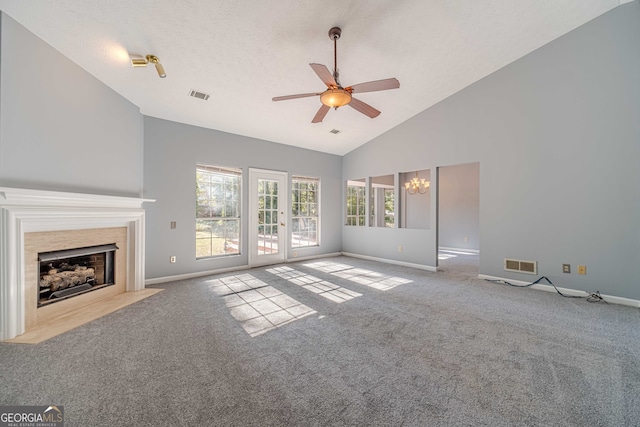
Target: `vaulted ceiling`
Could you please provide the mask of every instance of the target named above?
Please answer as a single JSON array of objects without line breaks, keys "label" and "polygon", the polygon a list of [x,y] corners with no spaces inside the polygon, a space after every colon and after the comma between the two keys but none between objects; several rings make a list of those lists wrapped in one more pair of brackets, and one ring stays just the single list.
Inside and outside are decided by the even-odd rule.
[{"label": "vaulted ceiling", "polygon": [[[354,149],[476,81],[628,0],[269,0],[114,0],[108,1],[67,0],[0,0],[0,9],[138,107],[145,115],[340,155]],[[373,120],[347,106],[329,112],[322,123],[310,123],[321,104],[318,97],[272,102],[274,96],[323,91],[326,87],[308,64],[321,63],[333,70],[333,45],[327,31],[336,25],[342,28],[337,54],[340,81],[346,85],[394,77],[400,81],[400,89],[359,94],[358,98],[383,112]],[[129,54],[156,54],[166,70],[167,78],[159,78],[153,67],[132,68]],[[189,96],[192,89],[211,95],[206,101]]]}]

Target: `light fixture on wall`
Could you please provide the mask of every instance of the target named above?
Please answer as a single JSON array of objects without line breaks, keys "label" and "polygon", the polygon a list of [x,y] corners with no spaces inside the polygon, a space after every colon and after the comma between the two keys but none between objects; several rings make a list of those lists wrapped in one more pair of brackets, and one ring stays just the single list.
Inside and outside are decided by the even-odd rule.
[{"label": "light fixture on wall", "polygon": [[158,57],[154,55],[149,54],[144,57],[140,55],[134,55],[130,55],[131,61],[133,67],[146,67],[148,63],[154,64],[159,77],[163,78],[167,77],[163,66],[160,62]]},{"label": "light fixture on wall", "polygon": [[415,177],[405,183],[405,188],[408,193],[412,195],[415,194],[424,194],[429,190],[430,186],[430,182],[423,178],[418,178],[418,173],[416,170]]}]

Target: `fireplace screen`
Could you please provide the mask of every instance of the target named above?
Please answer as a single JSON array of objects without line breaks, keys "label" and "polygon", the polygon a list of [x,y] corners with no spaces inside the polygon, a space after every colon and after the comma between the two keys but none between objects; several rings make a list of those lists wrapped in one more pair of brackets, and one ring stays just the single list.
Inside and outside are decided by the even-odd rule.
[{"label": "fireplace screen", "polygon": [[118,248],[115,244],[111,244],[42,253],[38,253],[39,265],[39,292],[38,307],[69,298],[90,291],[114,284],[115,258],[115,252]]}]

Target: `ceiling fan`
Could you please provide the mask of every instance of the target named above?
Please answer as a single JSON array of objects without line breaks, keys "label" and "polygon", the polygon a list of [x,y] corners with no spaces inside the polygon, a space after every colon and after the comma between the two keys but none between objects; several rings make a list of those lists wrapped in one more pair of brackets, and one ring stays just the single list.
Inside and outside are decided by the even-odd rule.
[{"label": "ceiling fan", "polygon": [[314,71],[322,81],[326,84],[327,88],[324,92],[299,94],[294,95],[280,96],[272,98],[273,101],[277,101],[293,99],[316,96],[320,96],[320,100],[322,105],[314,117],[311,123],[319,123],[323,120],[330,108],[337,108],[348,105],[365,115],[371,118],[377,117],[380,113],[377,109],[353,97],[352,93],[360,93],[387,90],[399,88],[400,84],[396,78],[392,78],[356,84],[351,86],[344,87],[340,84],[337,63],[337,41],[341,35],[341,29],[338,27],[334,27],[329,30],[329,37],[334,41],[334,69],[333,74],[329,71],[325,65],[314,63],[309,64]]}]

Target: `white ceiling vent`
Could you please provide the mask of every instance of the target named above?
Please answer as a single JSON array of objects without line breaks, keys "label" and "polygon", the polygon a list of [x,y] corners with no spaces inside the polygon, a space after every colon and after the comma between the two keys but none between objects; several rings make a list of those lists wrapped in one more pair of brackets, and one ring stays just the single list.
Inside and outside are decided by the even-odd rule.
[{"label": "white ceiling vent", "polygon": [[331,132],[329,133],[335,134],[339,134],[341,131],[337,129],[333,129],[329,131]]},{"label": "white ceiling vent", "polygon": [[192,98],[193,97],[200,99],[205,100],[205,101],[209,99],[210,95],[200,91],[194,90],[192,89],[189,94]]},{"label": "white ceiling vent", "polygon": [[537,274],[537,261],[527,261],[511,259],[504,259],[504,270],[509,271],[530,274]]}]

